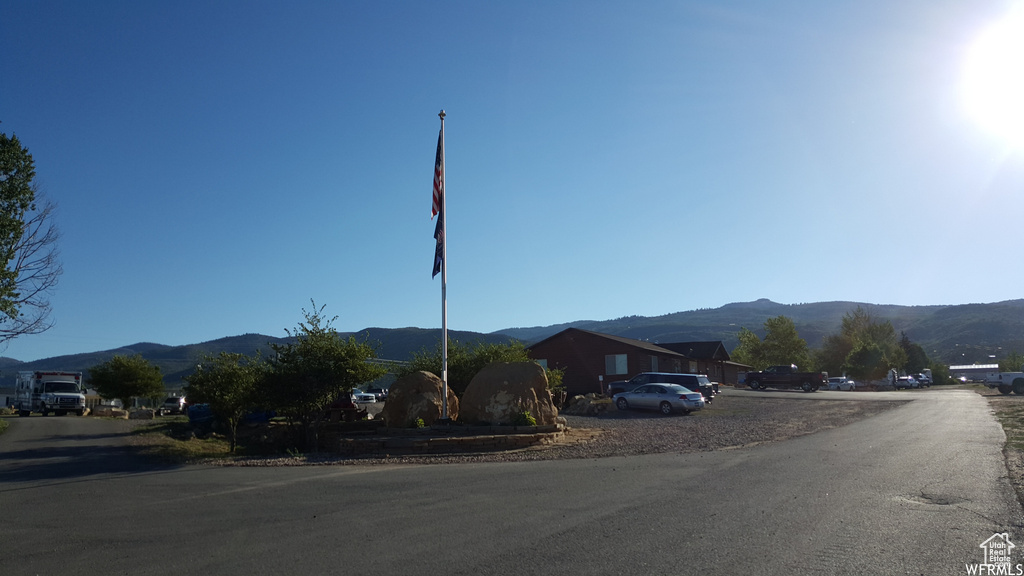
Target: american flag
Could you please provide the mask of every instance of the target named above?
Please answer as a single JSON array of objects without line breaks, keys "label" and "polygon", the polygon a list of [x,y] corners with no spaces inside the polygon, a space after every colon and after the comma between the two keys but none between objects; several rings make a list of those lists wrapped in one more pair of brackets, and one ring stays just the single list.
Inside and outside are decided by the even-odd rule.
[{"label": "american flag", "polygon": [[444,162],[443,139],[443,125],[439,135],[436,155],[433,185],[432,208],[432,218],[438,216],[434,234],[436,241],[432,278],[440,273],[444,258],[444,232],[445,228],[443,208],[444,202]]},{"label": "american flag", "polygon": [[436,154],[433,184],[432,205],[432,212],[431,219],[440,213],[442,209],[444,189],[444,161],[443,138],[443,128],[439,135]]}]

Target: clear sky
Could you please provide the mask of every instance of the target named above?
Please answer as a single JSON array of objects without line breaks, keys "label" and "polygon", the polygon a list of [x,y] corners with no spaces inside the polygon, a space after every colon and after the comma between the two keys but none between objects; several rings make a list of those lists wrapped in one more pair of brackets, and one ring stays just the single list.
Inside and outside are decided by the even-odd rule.
[{"label": "clear sky", "polygon": [[[24,360],[108,349],[143,341],[180,345],[251,332],[283,337],[315,300],[341,329],[441,326],[441,281],[430,275],[434,244],[429,202],[440,109],[446,110],[449,328],[476,331],[676,312],[766,298],[783,303],[847,300],[883,304],[924,305],[999,301],[1024,297],[1021,252],[1024,224],[1024,90],[999,83],[1024,71],[1019,45],[976,48],[997,24],[1011,21],[1013,4],[1002,0],[620,1],[325,1],[0,1],[0,132],[17,135],[34,155],[39,187],[57,203],[64,273],[52,299],[54,328],[42,335],[21,337],[0,354]],[[1017,62],[984,73],[1016,49]],[[1006,106],[985,96],[1015,94]]]}]

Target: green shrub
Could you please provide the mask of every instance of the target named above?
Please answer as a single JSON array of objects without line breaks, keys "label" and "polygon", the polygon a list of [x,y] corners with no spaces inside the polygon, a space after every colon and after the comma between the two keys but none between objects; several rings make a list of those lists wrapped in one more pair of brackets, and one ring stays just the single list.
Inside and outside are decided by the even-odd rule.
[{"label": "green shrub", "polygon": [[548,382],[548,388],[554,393],[559,393],[565,390],[565,386],[563,381],[564,373],[564,369],[546,369],[546,374]]},{"label": "green shrub", "polygon": [[422,418],[417,418],[411,422],[411,427],[419,429],[426,428],[426,424]]},{"label": "green shrub", "polygon": [[522,409],[513,416],[511,424],[514,426],[536,426],[537,422],[534,416],[527,409]]}]

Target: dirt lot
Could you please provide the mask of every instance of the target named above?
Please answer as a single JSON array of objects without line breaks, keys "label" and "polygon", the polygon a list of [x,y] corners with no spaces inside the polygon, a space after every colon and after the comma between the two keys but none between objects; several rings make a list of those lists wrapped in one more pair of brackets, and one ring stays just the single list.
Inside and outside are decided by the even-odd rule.
[{"label": "dirt lot", "polygon": [[995,390],[991,390],[981,386],[976,386],[976,391],[987,399],[995,415],[1002,425],[1007,437],[1004,453],[1011,483],[1016,491],[1019,500],[1024,505],[1024,396],[1011,394],[1003,395]]}]

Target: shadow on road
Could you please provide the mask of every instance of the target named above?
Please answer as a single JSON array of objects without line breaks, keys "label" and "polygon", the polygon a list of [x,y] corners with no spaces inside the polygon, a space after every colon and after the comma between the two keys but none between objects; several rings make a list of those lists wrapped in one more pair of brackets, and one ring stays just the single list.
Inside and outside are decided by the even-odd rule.
[{"label": "shadow on road", "polygon": [[47,443],[52,445],[42,447],[0,452],[0,492],[5,491],[5,484],[18,483],[35,483],[58,480],[71,480],[98,475],[114,475],[148,473],[180,468],[181,465],[164,462],[141,453],[142,448],[126,445],[130,432],[79,434],[46,437],[30,440],[31,443]]}]

